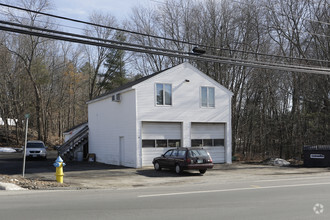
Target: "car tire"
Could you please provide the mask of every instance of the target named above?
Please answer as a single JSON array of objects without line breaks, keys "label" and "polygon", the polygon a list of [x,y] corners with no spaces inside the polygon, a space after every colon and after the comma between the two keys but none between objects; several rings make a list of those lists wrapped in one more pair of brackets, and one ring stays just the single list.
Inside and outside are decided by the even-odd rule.
[{"label": "car tire", "polygon": [[199,170],[200,174],[205,174],[206,173],[206,169],[203,169]]},{"label": "car tire", "polygon": [[179,164],[176,164],[175,168],[175,172],[178,174],[181,174],[182,172],[182,170]]},{"label": "car tire", "polygon": [[157,162],[155,162],[154,165],[154,169],[157,171],[161,171],[162,168],[161,168],[159,163]]}]

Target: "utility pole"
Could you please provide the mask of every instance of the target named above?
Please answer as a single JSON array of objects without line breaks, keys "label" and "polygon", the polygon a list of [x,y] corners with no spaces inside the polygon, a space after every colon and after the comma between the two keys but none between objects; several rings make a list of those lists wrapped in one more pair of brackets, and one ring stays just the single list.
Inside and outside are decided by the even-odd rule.
[{"label": "utility pole", "polygon": [[23,172],[22,174],[24,179],[25,173],[25,168],[26,160],[26,156],[27,140],[28,126],[28,122],[30,115],[28,114],[25,115],[26,120],[26,124],[25,137],[24,153],[23,162]]}]

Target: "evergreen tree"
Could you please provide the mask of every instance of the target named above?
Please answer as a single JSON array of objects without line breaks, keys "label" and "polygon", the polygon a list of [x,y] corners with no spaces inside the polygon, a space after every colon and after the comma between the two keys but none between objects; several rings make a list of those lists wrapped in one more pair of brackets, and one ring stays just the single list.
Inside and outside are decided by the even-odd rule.
[{"label": "evergreen tree", "polygon": [[[127,75],[126,77],[125,62],[124,60],[125,56],[125,52],[122,50],[115,49],[111,49],[109,53],[107,55],[104,66],[106,67],[105,73],[103,74],[99,74],[99,75],[101,79],[99,83],[99,85],[102,89],[104,91],[110,91],[128,82]],[[117,33],[115,37],[117,41],[121,41],[122,42],[126,40],[126,37],[120,33]]]}]

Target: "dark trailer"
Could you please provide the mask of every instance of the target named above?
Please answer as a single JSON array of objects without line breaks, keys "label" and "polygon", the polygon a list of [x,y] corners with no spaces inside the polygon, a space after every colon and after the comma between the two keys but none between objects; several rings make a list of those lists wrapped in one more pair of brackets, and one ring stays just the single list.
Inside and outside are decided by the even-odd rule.
[{"label": "dark trailer", "polygon": [[304,146],[303,149],[304,166],[309,167],[330,167],[330,145],[317,145],[315,146]]}]

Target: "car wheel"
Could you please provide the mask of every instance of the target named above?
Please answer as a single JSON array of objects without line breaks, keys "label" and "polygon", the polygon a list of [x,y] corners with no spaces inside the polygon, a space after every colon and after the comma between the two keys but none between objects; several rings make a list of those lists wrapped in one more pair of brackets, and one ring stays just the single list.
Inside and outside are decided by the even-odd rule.
[{"label": "car wheel", "polygon": [[181,174],[182,170],[179,164],[176,164],[175,168],[175,172],[178,174]]},{"label": "car wheel", "polygon": [[160,171],[161,169],[161,168],[158,162],[155,162],[154,164],[154,168],[156,171]]},{"label": "car wheel", "polygon": [[202,174],[206,173],[206,169],[202,169],[204,170],[200,170],[198,171]]}]

